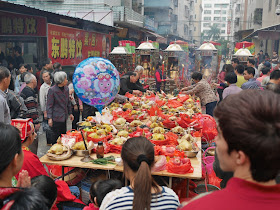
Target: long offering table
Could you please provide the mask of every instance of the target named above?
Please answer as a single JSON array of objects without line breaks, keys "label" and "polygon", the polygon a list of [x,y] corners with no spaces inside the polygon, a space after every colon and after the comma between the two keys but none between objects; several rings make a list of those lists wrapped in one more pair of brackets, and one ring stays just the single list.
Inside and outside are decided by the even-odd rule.
[{"label": "long offering table", "polygon": [[[81,161],[82,157],[76,156],[74,155],[70,158],[66,160],[59,161],[55,161],[51,160],[46,156],[48,155],[45,155],[39,159],[44,164],[54,165],[58,165],[62,166],[62,171],[64,171],[63,168],[66,167],[84,168],[100,170],[109,171],[107,170],[123,172],[123,166],[121,166],[113,164],[102,165],[94,164],[91,162],[85,163]],[[203,176],[202,175],[201,151],[200,150],[196,157],[192,158],[190,158],[191,164],[194,169],[193,173],[181,174],[170,173],[165,170],[163,171],[157,172],[153,172],[152,175],[162,176],[169,177],[169,187],[172,187],[172,177],[175,177],[184,179],[188,179],[188,183],[189,183],[189,179],[199,179]],[[120,157],[120,154],[113,153],[109,153],[104,155],[106,157],[110,156],[114,156],[115,158]],[[196,138],[198,147],[201,148],[201,138]],[[96,154],[94,153],[90,155],[92,158],[96,159]],[[187,189],[188,191],[188,187],[187,185]],[[188,196],[188,192],[187,190],[187,194]]]}]

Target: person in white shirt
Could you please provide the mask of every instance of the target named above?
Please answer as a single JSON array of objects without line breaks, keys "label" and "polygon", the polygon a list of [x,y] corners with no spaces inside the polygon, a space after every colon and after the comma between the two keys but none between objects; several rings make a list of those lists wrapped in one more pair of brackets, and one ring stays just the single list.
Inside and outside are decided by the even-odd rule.
[{"label": "person in white shirt", "polygon": [[51,128],[48,125],[47,113],[46,109],[47,99],[48,92],[52,84],[51,79],[51,74],[49,71],[45,70],[42,73],[42,78],[44,82],[41,86],[40,89],[39,96],[39,100],[41,108],[41,110],[43,113],[43,121],[42,126],[43,124],[43,129],[46,133],[47,144],[51,144],[52,134]]},{"label": "person in white shirt", "polygon": [[6,124],[10,124],[11,122],[10,111],[9,107],[7,103],[6,97],[7,97],[5,92],[8,88],[10,84],[11,76],[10,72],[6,67],[2,66],[0,66],[0,122],[2,122]]}]

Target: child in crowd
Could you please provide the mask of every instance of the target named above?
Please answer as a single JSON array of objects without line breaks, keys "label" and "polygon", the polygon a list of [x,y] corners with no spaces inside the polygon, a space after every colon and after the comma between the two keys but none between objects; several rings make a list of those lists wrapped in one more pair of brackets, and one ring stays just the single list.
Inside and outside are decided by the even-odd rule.
[{"label": "child in crowd", "polygon": [[42,175],[32,178],[31,182],[31,186],[37,189],[42,195],[46,200],[46,204],[48,207],[48,209],[52,209],[57,199],[57,188],[54,180],[48,176]]},{"label": "child in crowd", "polygon": [[117,189],[120,189],[122,186],[121,182],[118,180],[111,179],[107,180],[99,180],[95,182],[91,185],[90,192],[90,198],[92,203],[89,204],[89,206],[84,208],[84,210],[95,210],[99,209],[104,198],[108,193]]}]

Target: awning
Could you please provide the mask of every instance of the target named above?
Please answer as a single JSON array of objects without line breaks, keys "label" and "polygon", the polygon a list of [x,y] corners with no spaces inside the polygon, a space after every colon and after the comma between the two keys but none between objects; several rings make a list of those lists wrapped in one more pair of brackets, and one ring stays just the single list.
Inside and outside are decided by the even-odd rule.
[{"label": "awning", "polygon": [[268,27],[263,27],[265,28],[258,29],[244,38],[242,39],[244,40],[248,38],[251,38],[258,35],[259,39],[264,40],[268,39],[273,40],[279,40],[280,38],[280,24],[276,24]]},{"label": "awning", "polygon": [[250,29],[246,30],[240,30],[234,33],[234,37],[235,36],[237,40],[242,40],[249,35],[255,30],[253,29]]}]

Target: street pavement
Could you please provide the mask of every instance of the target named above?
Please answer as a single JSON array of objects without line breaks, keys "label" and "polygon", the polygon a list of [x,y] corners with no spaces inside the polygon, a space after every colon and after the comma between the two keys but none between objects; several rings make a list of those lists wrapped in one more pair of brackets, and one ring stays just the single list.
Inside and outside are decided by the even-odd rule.
[{"label": "street pavement", "polygon": [[[42,124],[38,133],[37,131],[38,139],[38,147],[37,156],[40,158],[45,155],[50,148],[51,147],[47,145],[46,136],[46,135],[42,128]],[[68,118],[67,125],[67,131],[71,129],[72,129],[72,124],[70,120]]]}]

